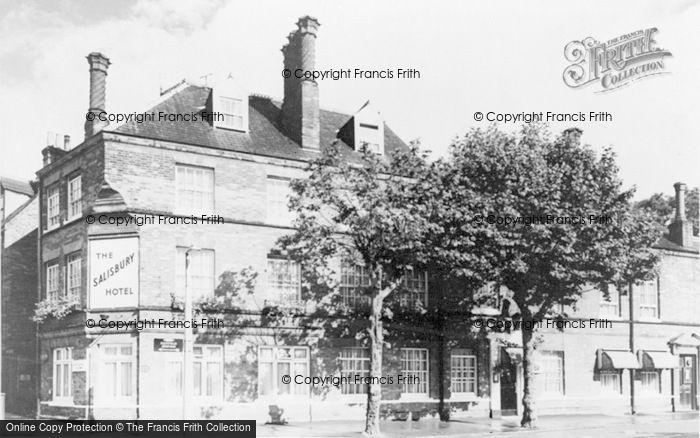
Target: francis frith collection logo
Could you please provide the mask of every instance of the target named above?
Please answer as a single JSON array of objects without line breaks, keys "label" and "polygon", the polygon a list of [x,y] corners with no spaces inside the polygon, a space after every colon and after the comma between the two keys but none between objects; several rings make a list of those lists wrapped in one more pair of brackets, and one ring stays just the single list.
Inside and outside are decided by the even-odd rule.
[{"label": "francis frith collection logo", "polygon": [[655,38],[656,28],[650,28],[625,34],[601,43],[592,37],[572,41],[565,46],[565,54],[566,60],[572,63],[563,71],[563,79],[566,85],[572,88],[579,88],[595,84],[601,88],[595,92],[605,92],[620,88],[645,77],[667,73],[664,58],[672,56],[671,52],[658,47]]}]

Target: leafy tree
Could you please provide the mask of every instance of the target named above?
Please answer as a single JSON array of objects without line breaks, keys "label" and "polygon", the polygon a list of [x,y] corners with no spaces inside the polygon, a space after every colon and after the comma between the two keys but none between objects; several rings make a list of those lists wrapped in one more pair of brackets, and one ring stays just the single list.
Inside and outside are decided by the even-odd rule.
[{"label": "leafy tree", "polygon": [[[652,276],[658,258],[650,248],[659,236],[647,217],[642,217],[631,208],[632,190],[623,191],[613,152],[607,149],[599,156],[589,147],[579,145],[580,130],[570,130],[553,140],[545,126],[530,126],[515,134],[504,133],[495,127],[473,130],[452,144],[450,158],[454,171],[452,183],[444,189],[461,193],[455,200],[468,202],[455,202],[454,209],[463,210],[472,225],[482,230],[479,253],[486,262],[493,264],[493,280],[509,289],[523,321],[536,321],[555,314],[559,304],[568,305],[574,304],[588,285],[598,286],[607,293],[608,284],[623,286]],[[534,330],[522,330],[524,385],[522,426],[532,427],[537,423],[533,389],[533,357],[536,346]],[[480,203],[481,215],[468,218],[475,211],[474,202]],[[605,215],[611,220],[597,220]]]},{"label": "leafy tree", "polygon": [[[667,224],[671,219],[672,221],[676,206],[675,196],[656,193],[647,198],[636,203],[635,207],[645,211],[652,215],[655,222],[664,230]],[[686,198],[686,217],[693,223],[693,234],[698,236],[699,228],[699,206],[698,201],[699,189],[696,187],[687,191]]]},{"label": "leafy tree", "polygon": [[399,294],[404,276],[410,269],[422,269],[428,264],[430,248],[426,240],[433,226],[427,218],[425,202],[419,202],[412,190],[414,177],[424,171],[425,162],[416,147],[387,159],[366,151],[357,159],[345,156],[337,145],[331,145],[319,158],[310,164],[307,178],[295,180],[292,184],[294,192],[290,205],[297,214],[294,233],[281,239],[280,246],[290,257],[301,261],[304,267],[306,286],[319,290],[314,301],[322,305],[315,310],[318,321],[319,311],[332,319],[343,312],[338,300],[336,275],[332,264],[344,260],[363,267],[368,274],[369,282],[362,291],[367,304],[364,320],[346,328],[365,338],[370,350],[370,376],[372,383],[368,385],[365,433],[371,435],[379,434],[381,387],[378,380],[382,373],[382,354],[385,341],[385,322],[393,316],[390,296]]}]

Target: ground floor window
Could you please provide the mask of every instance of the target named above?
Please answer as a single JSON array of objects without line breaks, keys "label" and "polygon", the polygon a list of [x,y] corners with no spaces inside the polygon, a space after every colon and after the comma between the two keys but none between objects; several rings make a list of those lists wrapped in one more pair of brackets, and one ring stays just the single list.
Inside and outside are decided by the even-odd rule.
[{"label": "ground floor window", "polygon": [[[166,362],[164,371],[166,383],[166,390],[169,395],[181,397],[183,394],[183,362],[181,358],[180,359],[170,360]],[[171,354],[170,352],[165,354]]]},{"label": "ground floor window", "polygon": [[309,375],[309,352],[307,347],[260,347],[258,359],[258,388],[260,397],[280,395],[297,395],[308,394],[308,385],[301,383],[297,383],[295,377],[300,376],[305,377]]},{"label": "ground floor window", "polygon": [[[220,399],[223,395],[223,348],[219,345],[194,345],[193,349],[192,372],[193,373],[192,380],[193,396],[199,397],[216,398]],[[183,362],[182,357],[170,359],[166,362],[164,372],[166,381],[171,395],[179,396],[183,396]]]},{"label": "ground floor window", "polygon": [[656,370],[651,371],[640,371],[641,389],[642,394],[658,394],[661,392],[660,381],[660,371]]},{"label": "ground floor window", "polygon": [[403,348],[401,351],[401,374],[403,378],[402,382],[402,392],[408,394],[428,394],[428,350],[419,348]]},{"label": "ground floor window", "polygon": [[71,399],[72,394],[72,348],[57,348],[53,350],[53,397],[54,401]]},{"label": "ground floor window", "polygon": [[538,383],[539,389],[541,394],[556,395],[564,395],[564,353],[561,351],[541,351],[539,363],[541,374],[539,375]]},{"label": "ground floor window", "polygon": [[343,376],[348,378],[348,382],[343,381],[341,385],[341,390],[342,394],[366,394],[366,385],[361,383],[355,384],[355,376],[361,376],[362,378],[369,377],[370,373],[370,357],[368,348],[342,348],[339,359],[341,372]]},{"label": "ground floor window", "polygon": [[463,354],[453,354],[451,356],[451,392],[455,394],[461,394],[465,393],[476,394],[476,377],[477,373],[476,364],[476,356]]},{"label": "ground floor window", "polygon": [[102,368],[101,381],[103,390],[102,395],[105,399],[114,398],[127,398],[132,397],[134,390],[134,362],[133,347],[129,344],[102,344],[100,348],[102,359]]},{"label": "ground floor window", "polygon": [[223,387],[223,351],[222,346],[216,345],[196,345],[192,348],[194,357],[193,362],[194,396],[205,397],[221,398]]},{"label": "ground floor window", "polygon": [[604,370],[600,372],[601,392],[608,394],[621,394],[621,372],[616,370]]}]

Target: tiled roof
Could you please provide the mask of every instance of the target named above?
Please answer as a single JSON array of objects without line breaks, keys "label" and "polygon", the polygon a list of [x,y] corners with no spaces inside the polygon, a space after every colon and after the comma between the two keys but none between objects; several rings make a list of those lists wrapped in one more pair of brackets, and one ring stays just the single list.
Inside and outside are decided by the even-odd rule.
[{"label": "tiled roof", "polygon": [[667,234],[662,237],[659,240],[654,246],[654,248],[666,250],[683,252],[692,253],[696,253],[696,254],[700,252],[700,243],[695,235],[691,241],[692,246],[682,246],[670,240]]},{"label": "tiled roof", "polygon": [[[115,132],[146,138],[163,140],[207,147],[289,159],[306,160],[316,157],[317,153],[304,150],[295,142],[284,134],[279,122],[281,103],[265,97],[251,96],[249,100],[249,133],[214,128],[210,122],[199,120],[194,122],[170,121],[150,121],[139,123],[132,121],[116,128]],[[211,92],[210,88],[201,86],[189,85],[174,94],[148,111],[157,113],[160,111],[171,114],[182,114],[199,113],[204,109]],[[320,109],[320,143],[322,149],[336,140],[342,144],[341,151],[349,158],[356,154],[352,147],[337,139],[337,131],[353,116]],[[385,151],[388,156],[395,150],[407,148],[406,144],[389,128],[385,124]]]},{"label": "tiled roof", "polygon": [[33,196],[34,192],[29,182],[27,181],[23,181],[12,178],[4,177],[0,177],[0,185],[6,190],[25,195],[29,196]]}]

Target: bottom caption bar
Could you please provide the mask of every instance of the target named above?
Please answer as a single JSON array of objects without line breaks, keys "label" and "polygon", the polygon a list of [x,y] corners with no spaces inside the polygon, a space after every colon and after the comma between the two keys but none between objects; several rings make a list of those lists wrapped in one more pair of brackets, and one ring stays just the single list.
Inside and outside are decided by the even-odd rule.
[{"label": "bottom caption bar", "polygon": [[122,421],[118,420],[2,420],[1,423],[0,436],[77,436],[98,434],[104,437],[132,437],[136,436],[151,437],[196,436],[221,436],[225,435],[238,438],[256,438],[256,424],[254,420],[194,420],[190,421],[170,420],[126,420]]}]

